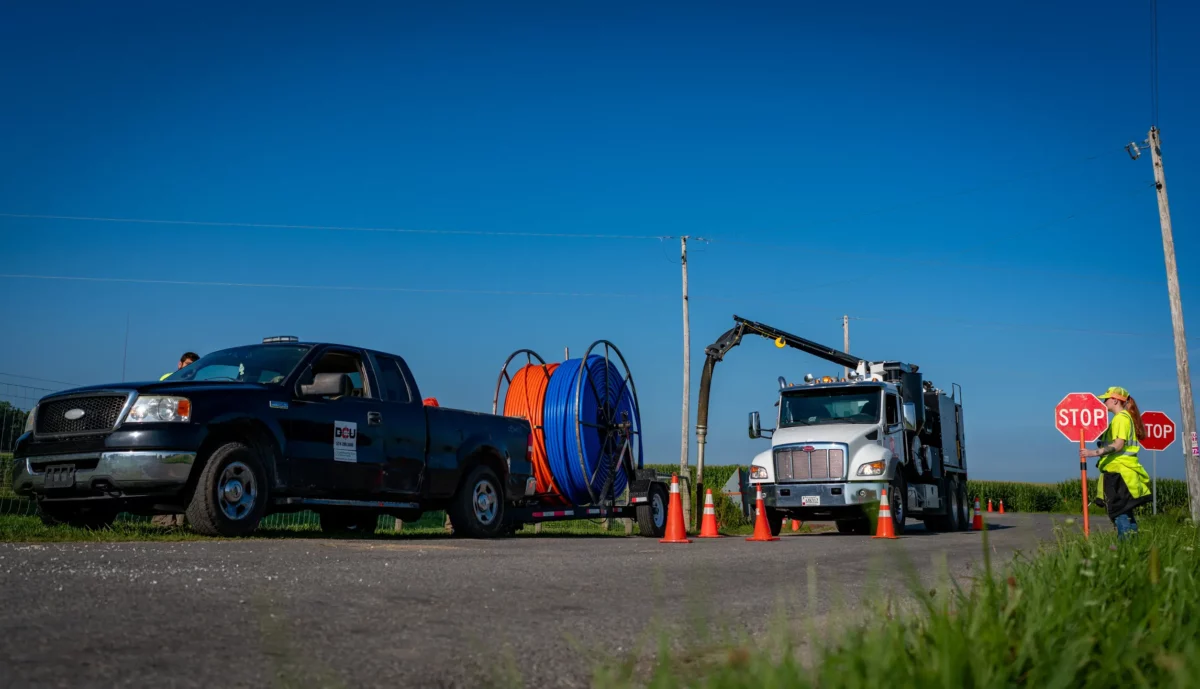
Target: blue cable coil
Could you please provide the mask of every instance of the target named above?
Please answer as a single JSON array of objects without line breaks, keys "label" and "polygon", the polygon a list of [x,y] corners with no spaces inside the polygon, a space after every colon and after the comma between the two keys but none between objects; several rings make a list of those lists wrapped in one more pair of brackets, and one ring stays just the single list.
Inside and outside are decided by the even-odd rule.
[{"label": "blue cable coil", "polygon": [[[562,493],[573,505],[588,505],[603,490],[613,457],[619,457],[621,441],[614,433],[607,447],[603,447],[603,432],[595,426],[608,424],[608,417],[620,422],[624,413],[634,424],[639,433],[631,439],[631,444],[636,444],[637,468],[642,468],[642,453],[640,416],[627,381],[619,374],[615,366],[602,356],[591,355],[585,372],[579,359],[570,359],[559,365],[550,378],[545,397],[543,422],[549,468]],[[628,479],[622,465],[618,462],[613,487],[615,495],[620,496],[627,484]],[[575,395],[581,373],[583,378],[578,410]],[[580,443],[576,436],[576,417],[579,421]]]}]

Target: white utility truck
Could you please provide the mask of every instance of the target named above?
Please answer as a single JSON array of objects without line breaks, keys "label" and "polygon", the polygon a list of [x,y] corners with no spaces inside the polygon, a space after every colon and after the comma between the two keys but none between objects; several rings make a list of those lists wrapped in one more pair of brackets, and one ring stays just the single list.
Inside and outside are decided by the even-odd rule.
[{"label": "white utility truck", "polygon": [[923,379],[916,366],[894,361],[869,362],[768,326],[736,317],[738,325],[709,349],[698,412],[707,423],[707,391],[712,365],[740,341],[741,334],[753,333],[774,339],[778,347],[791,346],[849,369],[845,378],[806,376],[802,384],[789,384],[781,376],[775,429],[762,429],[759,412],[749,414],[749,433],[752,438],[770,437],[771,448],[755,456],[751,465],[750,489],[762,489],[770,531],[778,535],[785,517],[806,521],[835,521],[840,533],[870,533],[872,510],[877,510],[882,490],[886,488],[897,535],[904,532],[907,519],[922,519],[929,530],[952,531],[968,529],[967,469],[960,388],[955,384],[950,395]]}]

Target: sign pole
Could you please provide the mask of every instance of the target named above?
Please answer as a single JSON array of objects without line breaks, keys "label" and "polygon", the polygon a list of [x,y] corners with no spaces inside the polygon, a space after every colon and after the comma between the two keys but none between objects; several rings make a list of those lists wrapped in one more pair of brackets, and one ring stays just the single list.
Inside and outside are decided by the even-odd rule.
[{"label": "sign pole", "polygon": [[1157,463],[1157,451],[1152,451],[1152,510],[1153,514],[1157,514],[1157,471],[1156,467]]},{"label": "sign pole", "polygon": [[[1081,482],[1083,506],[1083,527],[1085,538],[1090,537],[1089,511],[1087,469],[1087,464],[1085,459],[1081,459],[1080,463],[1081,473]],[[1082,429],[1080,432],[1080,448],[1081,452],[1086,449],[1085,433]]]}]

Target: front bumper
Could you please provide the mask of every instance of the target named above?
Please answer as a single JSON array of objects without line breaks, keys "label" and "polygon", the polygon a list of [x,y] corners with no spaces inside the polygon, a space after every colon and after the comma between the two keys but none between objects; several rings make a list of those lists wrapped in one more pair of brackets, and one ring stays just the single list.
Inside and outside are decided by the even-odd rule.
[{"label": "front bumper", "polygon": [[[97,496],[111,496],[115,497],[172,493],[186,486],[196,457],[196,452],[161,450],[149,451],[123,451],[22,457],[14,461],[13,491],[19,495],[36,495],[48,498],[67,498]],[[66,466],[74,468],[74,482],[70,487],[47,490],[45,486],[47,468]]]},{"label": "front bumper", "polygon": [[778,484],[766,483],[752,484],[752,488],[761,489],[766,507],[778,509],[810,519],[851,517],[860,515],[863,508],[879,501],[882,489],[887,487],[887,482],[868,482],[856,481],[833,483],[792,483]]}]

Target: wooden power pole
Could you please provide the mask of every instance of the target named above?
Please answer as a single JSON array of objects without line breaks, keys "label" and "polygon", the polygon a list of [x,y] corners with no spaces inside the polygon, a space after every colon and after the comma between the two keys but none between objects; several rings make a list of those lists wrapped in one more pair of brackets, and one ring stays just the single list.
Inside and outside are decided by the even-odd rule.
[{"label": "wooden power pole", "polygon": [[1200,444],[1197,439],[1196,420],[1191,387],[1186,337],[1165,176],[1162,160],[1160,132],[1156,127],[1151,127],[1149,134],[1149,146],[1151,150],[1157,194],[1172,321],[1184,440],[1182,444],[1192,519],[1200,523]]},{"label": "wooden power pole", "polygon": [[[687,236],[681,236],[682,296],[683,334],[683,372],[680,477],[686,481],[689,459],[689,444],[688,431],[690,416],[690,327],[688,285]],[[685,523],[689,523],[690,499],[690,491],[684,489],[682,498]],[[698,466],[697,481],[699,481],[702,467]]]}]

